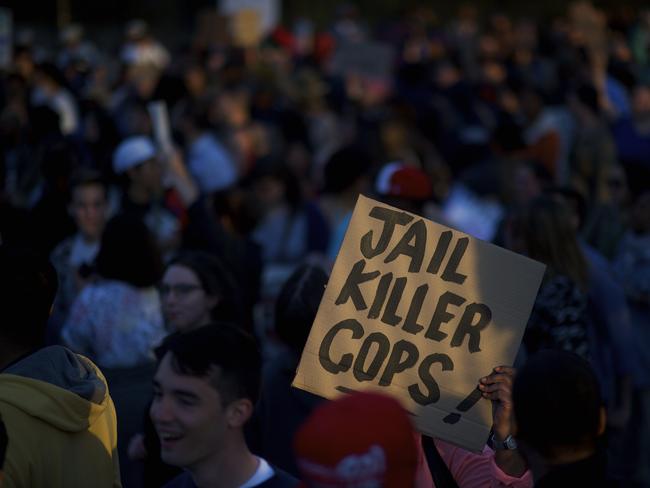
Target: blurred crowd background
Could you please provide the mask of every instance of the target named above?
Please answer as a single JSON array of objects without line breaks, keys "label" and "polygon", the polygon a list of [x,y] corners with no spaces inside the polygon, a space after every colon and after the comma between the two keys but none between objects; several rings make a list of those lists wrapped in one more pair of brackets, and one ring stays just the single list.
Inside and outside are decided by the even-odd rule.
[{"label": "blurred crowd background", "polygon": [[[137,389],[146,404],[149,377],[137,368],[151,364],[151,351],[169,331],[204,324],[206,310],[218,318],[237,319],[261,339],[268,362],[298,357],[308,331],[281,327],[276,310],[296,312],[319,300],[325,278],[312,284],[314,269],[330,272],[358,194],[371,196],[544,262],[548,267],[518,361],[540,348],[553,347],[574,351],[590,360],[599,375],[610,415],[611,475],[633,486],[650,486],[650,9],[629,4],[599,8],[587,3],[559,3],[535,14],[513,4],[499,11],[480,3],[435,7],[381,1],[326,5],[322,2],[224,2],[209,9],[195,2],[140,2],[116,15],[94,1],[87,26],[75,1],[44,5],[29,2],[0,9],[0,235],[3,242],[34,247],[52,257],[62,283],[50,323],[50,342],[67,344],[105,367],[118,408],[125,413],[120,440],[138,432],[143,405],[130,394]],[[292,274],[301,302],[281,288]],[[205,302],[188,303],[200,287]],[[130,464],[121,445],[125,477]],[[141,18],[116,21],[131,11]],[[127,401],[119,402],[121,384]]]}]

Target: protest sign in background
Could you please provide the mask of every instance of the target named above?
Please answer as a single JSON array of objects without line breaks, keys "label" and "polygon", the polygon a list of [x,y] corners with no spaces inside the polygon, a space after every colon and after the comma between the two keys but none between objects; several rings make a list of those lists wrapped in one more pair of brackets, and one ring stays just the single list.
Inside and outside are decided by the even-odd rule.
[{"label": "protest sign in background", "polygon": [[168,154],[173,150],[173,142],[171,134],[171,129],[167,104],[164,100],[156,100],[148,103],[147,105],[147,109],[151,119],[154,138],[158,149]]},{"label": "protest sign in background", "polygon": [[481,451],[492,424],[491,403],[481,397],[477,386],[479,378],[490,373],[495,365],[512,365],[545,270],[542,264],[420,217],[361,196],[358,201],[292,385],[330,399],[350,390],[377,389],[398,397],[406,409],[414,415],[414,422],[421,432],[452,442],[473,451]]}]

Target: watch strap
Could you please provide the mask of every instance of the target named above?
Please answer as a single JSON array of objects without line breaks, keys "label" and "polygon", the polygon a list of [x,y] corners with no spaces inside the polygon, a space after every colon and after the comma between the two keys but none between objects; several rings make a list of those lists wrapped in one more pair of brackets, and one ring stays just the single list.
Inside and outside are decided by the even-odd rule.
[{"label": "watch strap", "polygon": [[512,435],[508,435],[504,440],[499,440],[493,432],[490,437],[490,443],[493,449],[498,450],[513,450],[517,449],[517,445],[516,441]]}]

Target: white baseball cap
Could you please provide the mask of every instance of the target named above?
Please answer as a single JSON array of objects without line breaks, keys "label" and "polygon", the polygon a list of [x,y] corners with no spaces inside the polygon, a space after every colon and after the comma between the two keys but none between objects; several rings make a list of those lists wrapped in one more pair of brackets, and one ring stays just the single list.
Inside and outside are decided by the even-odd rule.
[{"label": "white baseball cap", "polygon": [[116,174],[121,174],[129,169],[138,165],[145,161],[156,157],[157,153],[155,146],[150,138],[145,136],[132,136],[122,141],[113,154],[113,169]]}]

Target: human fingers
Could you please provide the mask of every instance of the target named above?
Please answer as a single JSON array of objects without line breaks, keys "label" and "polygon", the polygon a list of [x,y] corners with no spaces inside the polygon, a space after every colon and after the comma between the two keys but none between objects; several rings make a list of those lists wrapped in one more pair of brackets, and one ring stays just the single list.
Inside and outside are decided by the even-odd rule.
[{"label": "human fingers", "polygon": [[484,390],[481,391],[482,397],[494,401],[498,401],[504,404],[510,404],[512,400],[511,389],[499,388],[490,391]]},{"label": "human fingers", "polygon": [[512,377],[514,377],[516,373],[516,368],[515,368],[508,366],[502,365],[494,368],[494,372],[508,375]]},{"label": "human fingers", "polygon": [[478,387],[482,392],[486,392],[505,391],[511,394],[512,386],[511,382],[503,381],[496,381],[491,383],[485,384],[479,384]]},{"label": "human fingers", "polygon": [[512,386],[513,379],[512,375],[501,373],[493,373],[489,375],[479,379],[479,385],[488,385],[496,383],[504,383]]}]

